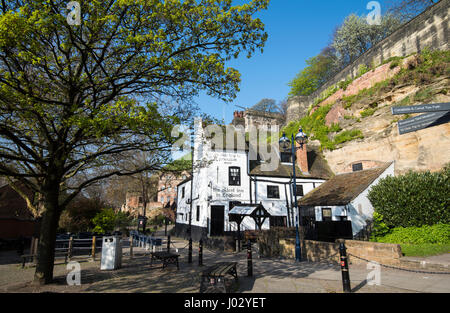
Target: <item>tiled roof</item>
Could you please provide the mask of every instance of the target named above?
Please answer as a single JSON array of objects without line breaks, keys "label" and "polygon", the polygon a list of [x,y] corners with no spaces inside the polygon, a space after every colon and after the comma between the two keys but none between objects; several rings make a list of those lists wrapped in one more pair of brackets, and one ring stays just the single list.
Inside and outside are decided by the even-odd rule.
[{"label": "tiled roof", "polygon": [[[311,146],[307,146],[307,153],[309,173],[302,173],[299,167],[296,164],[296,178],[311,178],[328,179],[332,177],[333,173],[321,153],[316,148]],[[279,163],[276,169],[272,171],[263,171],[260,164],[256,164],[256,162],[252,162],[250,173],[252,175],[258,176],[275,177],[293,177],[293,171],[292,164],[283,163]]]},{"label": "tiled roof", "polygon": [[319,186],[299,200],[299,206],[321,206],[328,205],[326,206],[345,205],[349,203],[360,194],[376,180],[392,163],[387,163],[380,167],[354,172],[337,175]]}]

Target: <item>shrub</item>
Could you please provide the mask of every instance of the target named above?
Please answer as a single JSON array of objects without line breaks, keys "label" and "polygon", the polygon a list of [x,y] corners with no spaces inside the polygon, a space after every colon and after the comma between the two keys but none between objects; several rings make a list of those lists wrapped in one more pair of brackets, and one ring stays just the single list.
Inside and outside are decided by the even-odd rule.
[{"label": "shrub", "polygon": [[95,226],[93,230],[93,232],[99,233],[103,233],[110,232],[114,230],[116,220],[116,216],[113,209],[103,209],[102,211],[97,214],[96,215],[92,220],[92,222]]},{"label": "shrub", "polygon": [[353,79],[350,78],[350,79],[343,80],[338,83],[338,87],[341,89],[346,90],[349,85],[353,82]]},{"label": "shrub", "polygon": [[370,68],[364,64],[360,64],[362,65],[359,65],[357,74],[357,78],[361,77],[363,75],[368,72],[369,72]]},{"label": "shrub", "polygon": [[371,239],[375,241],[376,241],[376,237],[377,238],[384,236],[389,233],[389,228],[383,221],[383,217],[380,213],[374,212],[373,217],[373,227],[371,233]]},{"label": "shrub", "polygon": [[408,244],[450,244],[450,224],[437,224],[432,226],[426,225],[419,227],[400,227],[392,229],[391,232],[384,236],[376,238],[376,241],[381,242],[387,243]]},{"label": "shrub", "polygon": [[342,132],[335,136],[334,141],[335,144],[338,144],[356,139],[360,139],[364,138],[362,134],[361,130],[355,129],[351,130],[346,130]]},{"label": "shrub", "polygon": [[419,227],[425,225],[432,225],[440,223],[450,224],[450,199],[448,195],[450,194],[450,166],[446,165],[440,172],[433,173],[427,172],[415,172],[411,171],[404,175],[396,176],[389,176],[380,180],[378,184],[374,186],[369,190],[368,197],[376,211],[383,216],[383,220],[389,228],[402,227]]}]

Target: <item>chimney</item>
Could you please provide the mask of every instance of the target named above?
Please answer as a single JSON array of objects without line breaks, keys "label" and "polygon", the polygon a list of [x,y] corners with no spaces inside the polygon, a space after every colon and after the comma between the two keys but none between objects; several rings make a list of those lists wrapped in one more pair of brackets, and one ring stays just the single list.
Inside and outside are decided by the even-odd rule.
[{"label": "chimney", "polygon": [[309,172],[307,154],[307,147],[304,143],[301,149],[300,146],[298,143],[296,143],[297,147],[296,155],[296,159],[297,165],[303,173],[307,173]]}]

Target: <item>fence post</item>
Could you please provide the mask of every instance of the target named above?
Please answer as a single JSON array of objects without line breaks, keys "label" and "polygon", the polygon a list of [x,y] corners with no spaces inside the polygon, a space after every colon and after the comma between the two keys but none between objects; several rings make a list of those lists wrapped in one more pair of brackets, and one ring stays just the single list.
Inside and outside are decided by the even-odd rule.
[{"label": "fence post", "polygon": [[33,255],[34,253],[34,247],[35,241],[35,237],[33,237],[32,236],[30,249],[29,252],[30,250],[29,254]]},{"label": "fence post", "polygon": [[203,264],[203,243],[202,239],[200,239],[199,244],[199,266],[202,266]]},{"label": "fence post", "polygon": [[189,241],[188,257],[188,263],[192,263],[192,238],[190,238]]},{"label": "fence post", "polygon": [[130,237],[130,259],[134,258],[133,257],[133,247],[134,243],[133,241],[134,237],[132,234]]},{"label": "fence post", "polygon": [[67,256],[69,260],[70,260],[72,256],[73,244],[73,237],[70,237],[69,242],[68,251]]},{"label": "fence post", "polygon": [[92,245],[91,252],[92,260],[95,261],[96,247],[96,236],[93,236],[92,239]]},{"label": "fence post", "polygon": [[339,247],[340,255],[340,262],[342,275],[343,291],[347,293],[351,292],[350,280],[348,266],[348,261],[347,257],[345,243],[341,242]]},{"label": "fence post", "polygon": [[170,249],[171,237],[169,234],[167,237],[167,252],[170,253]]},{"label": "fence post", "polygon": [[248,273],[248,277],[252,277],[253,275],[252,257],[251,242],[249,238],[247,245],[247,257]]}]

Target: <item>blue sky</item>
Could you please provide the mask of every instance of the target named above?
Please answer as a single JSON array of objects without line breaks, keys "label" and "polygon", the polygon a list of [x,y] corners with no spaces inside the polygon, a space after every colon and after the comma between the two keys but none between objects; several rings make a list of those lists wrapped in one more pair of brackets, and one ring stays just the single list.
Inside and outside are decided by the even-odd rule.
[{"label": "blue sky", "polygon": [[[272,0],[268,10],[262,12],[257,15],[265,25],[265,29],[269,36],[262,54],[258,52],[248,60],[245,55],[227,63],[228,67],[236,68],[241,74],[240,92],[232,103],[226,103],[218,99],[203,95],[199,96],[196,101],[202,111],[220,119],[224,118],[226,123],[231,123],[234,110],[242,110],[235,105],[246,107],[254,105],[263,98],[272,98],[278,101],[285,99],[290,89],[287,84],[304,67],[307,59],[316,55],[330,43],[332,34],[335,28],[342,23],[345,17],[352,13],[360,15],[366,15],[371,11],[366,8],[370,0],[324,0],[320,1],[308,0]],[[379,0],[383,14],[390,0]]]}]

